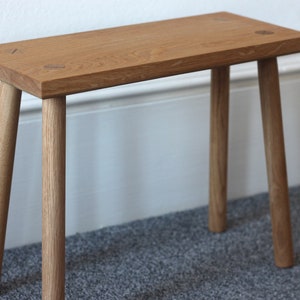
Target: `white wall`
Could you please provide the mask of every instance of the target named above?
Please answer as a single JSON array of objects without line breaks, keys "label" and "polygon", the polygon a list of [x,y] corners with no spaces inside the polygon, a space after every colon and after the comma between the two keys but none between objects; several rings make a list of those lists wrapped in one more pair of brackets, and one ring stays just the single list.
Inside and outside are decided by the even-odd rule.
[{"label": "white wall", "polygon": [[[125,86],[69,97],[67,133],[67,235],[137,219],[207,204],[208,191],[209,72],[202,72]],[[108,27],[197,14],[225,10],[260,19],[300,30],[300,4],[299,0],[271,1],[198,1],[194,0],[146,1],[121,0],[99,1],[57,1],[20,0],[16,1],[1,1],[0,20],[0,43],[4,42]],[[228,197],[231,199],[267,190],[259,103],[255,63],[232,67],[230,122],[229,177]],[[7,237],[7,248],[38,241],[41,237],[41,123],[40,101],[28,95],[24,95],[18,137]],[[300,184],[300,161],[298,157],[300,142],[296,128],[300,128],[298,113],[300,109],[300,56],[283,57],[280,61],[284,123],[286,138],[288,170],[290,186]]]},{"label": "white wall", "polygon": [[300,4],[298,0],[267,0],[263,1],[233,0],[222,1],[218,0],[212,0],[206,1],[202,0],[166,0],[162,1],[152,0],[78,0],[74,1],[68,0],[15,0],[13,1],[1,0],[0,21],[0,42],[4,42],[37,37],[74,32],[142,22],[186,16],[224,10],[275,23],[279,25],[300,29]]}]

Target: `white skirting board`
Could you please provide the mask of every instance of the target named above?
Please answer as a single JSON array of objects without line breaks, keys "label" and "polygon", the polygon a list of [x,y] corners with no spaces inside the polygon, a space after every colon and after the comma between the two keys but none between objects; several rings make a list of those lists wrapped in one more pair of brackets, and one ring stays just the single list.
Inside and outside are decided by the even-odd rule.
[{"label": "white skirting board", "polygon": [[[197,207],[208,203],[209,107],[209,71],[124,86],[73,96],[68,100],[67,121],[67,231],[68,235],[100,228],[129,221]],[[267,187],[260,107],[256,65],[252,63],[232,68],[230,111],[228,199],[232,199],[266,191]],[[22,109],[19,127],[11,201],[6,241],[6,248],[20,246],[41,240],[41,101],[25,94]],[[280,59],[282,104],[289,180],[290,185],[300,185],[300,159],[298,154],[300,150],[300,61],[299,54]]]}]

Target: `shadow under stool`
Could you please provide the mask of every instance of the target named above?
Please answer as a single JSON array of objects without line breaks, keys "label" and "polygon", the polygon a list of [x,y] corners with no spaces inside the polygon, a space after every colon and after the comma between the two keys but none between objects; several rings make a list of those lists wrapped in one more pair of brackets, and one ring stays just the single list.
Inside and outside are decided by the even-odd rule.
[{"label": "shadow under stool", "polygon": [[211,69],[210,161],[210,176],[209,229],[214,232],[223,232],[226,228],[227,154],[228,142],[229,76],[230,65],[252,61],[258,61],[258,72],[270,201],[275,263],[278,267],[289,267],[293,265],[293,250],[290,219],[288,190],[277,62],[277,56],[300,52],[300,32],[224,12],[108,29],[17,42],[0,45],[0,272],[2,264],[8,211],[21,96],[22,90],[42,99],[42,147],[43,151],[42,170],[42,291],[43,299],[59,300],[64,299],[65,291],[65,176],[66,124],[66,96],[72,94],[207,69]]}]

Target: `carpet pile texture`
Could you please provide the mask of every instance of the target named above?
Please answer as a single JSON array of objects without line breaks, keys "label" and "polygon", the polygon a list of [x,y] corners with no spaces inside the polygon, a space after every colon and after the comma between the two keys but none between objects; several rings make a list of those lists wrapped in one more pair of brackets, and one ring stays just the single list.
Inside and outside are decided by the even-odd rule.
[{"label": "carpet pile texture", "polygon": [[[231,299],[300,299],[300,187],[290,189],[291,208],[295,257],[295,267],[287,269],[281,269],[274,267],[268,197],[266,193],[232,201],[228,205],[228,230],[220,234],[209,233],[207,229],[207,207],[146,219],[66,238],[66,299],[105,299],[129,299],[139,300],[148,299]],[[0,299],[41,299],[41,243],[18,248],[7,250],[4,259],[2,281],[0,287]]]}]

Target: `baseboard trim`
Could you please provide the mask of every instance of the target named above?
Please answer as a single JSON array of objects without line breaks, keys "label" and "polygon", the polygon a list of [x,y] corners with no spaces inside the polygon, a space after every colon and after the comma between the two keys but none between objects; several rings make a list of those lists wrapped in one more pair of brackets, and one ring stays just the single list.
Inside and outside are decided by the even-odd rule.
[{"label": "baseboard trim", "polygon": [[[209,86],[210,82],[210,71],[206,70],[206,71],[197,72],[148,81],[126,85],[105,89],[79,94],[68,96],[68,105],[72,107],[81,107],[84,105],[88,106],[96,102],[106,103],[107,102],[111,102],[110,106],[104,104],[104,108],[114,108],[121,105],[130,105],[130,103],[136,105],[136,101],[130,101],[135,98],[145,98],[145,100],[139,103],[145,104],[147,101],[147,95],[162,93],[167,93],[171,91],[183,91],[192,90],[196,88],[205,87]],[[236,65],[231,67],[231,82],[247,81],[257,77],[257,70],[255,61],[248,63]],[[279,71],[281,75],[286,75],[300,72],[300,54],[295,54],[291,55],[285,56],[279,58]],[[24,115],[36,112],[41,110],[41,101],[33,96],[25,93],[23,95],[21,107],[21,115]],[[110,100],[120,100],[116,102]]]}]

